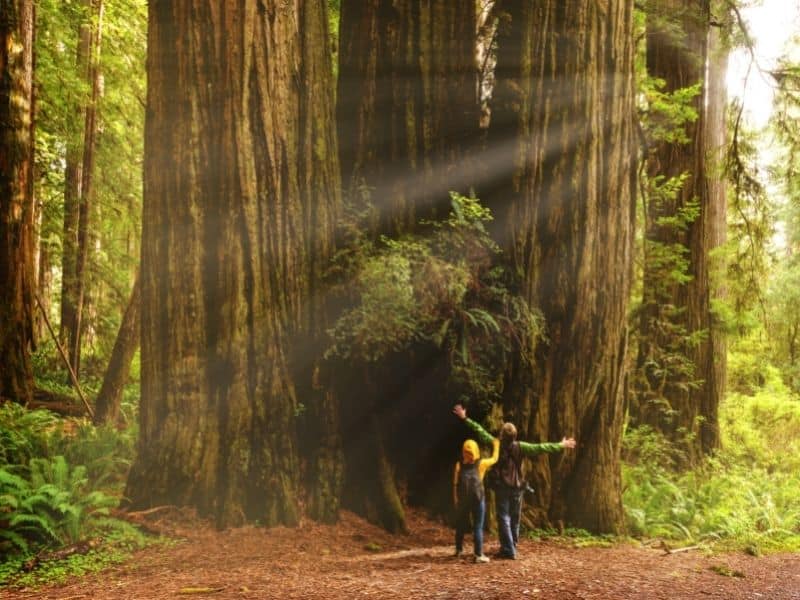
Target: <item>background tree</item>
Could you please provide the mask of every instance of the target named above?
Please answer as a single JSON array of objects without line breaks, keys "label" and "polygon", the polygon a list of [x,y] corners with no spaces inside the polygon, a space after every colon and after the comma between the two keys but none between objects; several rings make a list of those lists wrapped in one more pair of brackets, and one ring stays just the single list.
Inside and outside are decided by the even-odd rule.
[{"label": "background tree", "polygon": [[88,304],[87,285],[87,273],[88,255],[90,251],[90,228],[93,212],[94,187],[97,139],[99,115],[98,107],[101,82],[100,55],[103,27],[104,4],[102,0],[89,0],[90,20],[88,26],[90,39],[87,81],[89,85],[88,102],[86,106],[82,151],[77,234],[77,249],[75,269],[76,299],[74,321],[69,342],[70,354],[73,370],[77,376],[80,372],[84,313]]},{"label": "background tree", "polygon": [[0,5],[0,396],[23,404],[32,400],[33,384],[30,355],[34,339],[33,334],[35,302],[34,252],[33,149],[32,94],[34,19],[33,3],[26,0],[4,0]]},{"label": "background tree", "polygon": [[317,290],[310,277],[324,264],[337,207],[332,92],[316,78],[330,71],[330,48],[325,35],[325,3],[321,0],[294,3],[243,1],[220,3],[189,1],[152,1],[149,6],[148,68],[148,117],[145,134],[145,184],[142,244],[142,393],[138,454],[125,492],[135,506],[169,503],[193,505],[225,526],[256,518],[267,525],[297,522],[300,471],[296,431],[298,399],[290,361],[294,333],[302,329],[310,293]]},{"label": "background tree", "polygon": [[79,19],[75,71],[80,87],[75,86],[76,92],[73,109],[78,118],[74,120],[68,130],[64,186],[64,221],[62,259],[61,316],[59,337],[62,345],[67,351],[71,366],[75,372],[80,360],[72,354],[80,347],[79,316],[82,309],[80,295],[81,284],[79,274],[80,262],[85,260],[88,236],[88,212],[84,210],[83,243],[84,251],[80,250],[80,237],[81,219],[84,145],[87,139],[94,140],[94,132],[87,133],[86,124],[95,122],[87,115],[88,95],[87,90],[92,89],[91,68],[92,45],[94,28],[92,24],[92,0],[83,0],[78,13]]},{"label": "background tree", "polygon": [[[144,67],[146,28],[146,3],[142,0],[121,0],[103,7],[103,44],[95,48],[94,61],[103,65],[102,73],[94,78],[95,141],[91,183],[86,183],[91,195],[91,207],[84,213],[91,218],[85,231],[87,246],[84,271],[86,309],[81,312],[82,384],[91,391],[100,385],[133,285],[138,258],[141,223],[141,172],[145,90]],[[44,0],[37,4],[36,72],[37,108],[36,165],[35,191],[40,213],[40,281],[52,277],[53,286],[40,289],[44,306],[55,324],[61,308],[74,315],[74,273],[77,257],[77,211],[69,234],[64,231],[65,218],[69,221],[70,202],[65,207],[65,181],[71,177],[72,152],[82,161],[86,111],[75,108],[88,105],[93,93],[84,74],[76,72],[75,55],[81,23],[92,23],[86,4]],[[47,368],[43,374],[50,385],[60,386],[64,376],[54,371],[62,362],[48,336],[42,340],[37,358]],[[59,293],[65,284],[66,296]]]},{"label": "background tree", "polygon": [[141,323],[140,316],[141,288],[138,276],[125,311],[100,390],[95,401],[95,409],[94,420],[95,424],[114,424],[119,420],[123,389],[127,381],[132,359],[139,347]]},{"label": "background tree", "polygon": [[[722,332],[712,318],[712,250],[723,244],[726,224],[723,152],[725,145],[725,94],[724,83],[726,56],[719,32],[710,30],[710,4],[681,1],[653,4],[647,13],[647,71],[665,94],[685,94],[684,102],[691,115],[672,127],[662,123],[647,159],[648,189],[645,224],[643,300],[639,318],[637,367],[643,375],[637,381],[637,397],[630,408],[633,421],[660,430],[678,446],[689,464],[719,446],[717,411],[724,389],[725,363]],[[664,118],[651,113],[650,119]]]}]

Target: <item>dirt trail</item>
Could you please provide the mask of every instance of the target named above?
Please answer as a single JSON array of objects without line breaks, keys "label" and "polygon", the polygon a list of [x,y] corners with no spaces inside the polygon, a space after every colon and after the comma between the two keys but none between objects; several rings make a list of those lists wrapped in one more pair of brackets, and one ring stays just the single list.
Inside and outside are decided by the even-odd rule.
[{"label": "dirt trail", "polygon": [[[299,529],[246,527],[220,532],[199,523],[174,523],[174,532],[185,539],[171,548],[151,548],[141,551],[127,564],[59,586],[34,590],[0,590],[0,598],[30,598],[58,600],[203,598],[224,599],[356,599],[363,598],[417,600],[426,599],[655,599],[692,598],[800,600],[800,555],[785,554],[756,558],[742,553],[710,556],[693,551],[667,555],[661,550],[628,545],[605,548],[579,548],[568,542],[522,540],[518,561],[494,560],[487,564],[474,564],[467,558],[454,558],[450,530],[413,513],[410,519],[410,536],[391,536],[346,512],[337,527],[308,523]],[[488,537],[488,553],[498,550],[496,538]]]}]

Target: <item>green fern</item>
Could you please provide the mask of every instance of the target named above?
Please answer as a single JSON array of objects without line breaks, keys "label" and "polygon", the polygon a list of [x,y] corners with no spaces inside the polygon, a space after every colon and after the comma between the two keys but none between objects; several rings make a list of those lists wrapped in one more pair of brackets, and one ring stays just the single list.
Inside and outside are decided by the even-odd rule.
[{"label": "green fern", "polygon": [[101,491],[91,489],[86,468],[80,465],[71,468],[65,458],[59,455],[52,459],[36,458],[29,460],[30,481],[5,469],[0,467],[0,517],[8,524],[3,529],[0,539],[23,551],[28,551],[30,544],[67,544],[77,542],[91,531],[97,520],[109,515],[109,509],[117,504],[117,499]]}]

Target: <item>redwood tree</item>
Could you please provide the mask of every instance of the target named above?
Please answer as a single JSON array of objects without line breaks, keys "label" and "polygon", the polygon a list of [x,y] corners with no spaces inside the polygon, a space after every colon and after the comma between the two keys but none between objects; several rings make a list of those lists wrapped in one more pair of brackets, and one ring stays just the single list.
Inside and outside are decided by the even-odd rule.
[{"label": "redwood tree", "polygon": [[523,295],[545,315],[547,343],[541,344],[531,365],[519,364],[507,386],[505,412],[519,424],[522,439],[545,442],[573,434],[579,443],[577,451],[541,458],[533,464],[532,480],[537,492],[535,512],[539,523],[563,521],[594,531],[619,532],[623,525],[620,482],[620,443],[623,420],[622,394],[627,344],[626,314],[631,286],[636,154],[633,145],[633,67],[632,0],[598,2],[587,0],[520,0],[501,2],[495,90],[489,134],[488,157],[511,155],[491,173],[491,185],[478,194],[487,199],[498,219],[497,231],[510,259],[523,278]]},{"label": "redwood tree", "polygon": [[[75,119],[67,129],[65,169],[64,180],[64,215],[61,266],[62,270],[59,338],[69,357],[70,363],[73,367],[77,364],[71,354],[77,340],[79,291],[78,270],[79,227],[81,203],[81,185],[83,178],[83,146],[85,139],[86,110],[87,100],[80,94],[74,103]],[[79,26],[75,68],[80,81],[85,82],[88,88],[92,87],[90,76],[90,59],[92,44],[92,29],[90,21],[92,0],[83,0],[84,20]]]},{"label": "redwood tree", "polygon": [[74,321],[69,332],[69,356],[76,376],[80,373],[84,313],[87,302],[87,269],[90,247],[90,224],[93,207],[96,145],[99,119],[99,104],[101,82],[100,59],[104,8],[103,0],[88,0],[87,7],[90,11],[90,48],[87,81],[91,90],[85,112],[85,122],[83,132],[83,152],[80,172],[81,174],[77,229],[77,249],[75,267],[75,304]]},{"label": "redwood tree", "polygon": [[[686,0],[672,0],[658,5],[648,13],[647,69],[649,75],[663,80],[667,94],[698,85],[698,92],[689,103],[698,117],[683,124],[680,136],[658,141],[647,160],[651,183],[657,178],[684,178],[674,193],[650,193],[646,212],[644,293],[639,330],[639,367],[643,373],[632,407],[633,423],[649,425],[663,433],[682,450],[687,465],[719,446],[717,410],[724,388],[725,360],[722,333],[713,321],[711,307],[713,294],[711,250],[723,243],[725,228],[725,193],[722,181],[722,160],[724,145],[725,67],[726,58],[717,30],[713,32],[714,51],[710,52],[711,19],[709,3]],[[685,255],[673,255],[673,260],[686,261],[686,277],[674,279],[665,274],[662,257],[669,256],[670,248],[684,249]],[[676,227],[674,221],[683,214],[690,214],[681,227]]]},{"label": "redwood tree", "polygon": [[[474,151],[479,144],[480,113],[476,59],[477,11],[475,0],[342,0],[341,9],[337,119],[339,136],[342,180],[352,205],[360,209],[366,206],[370,215],[366,227],[371,234],[397,235],[414,231],[419,220],[445,216],[450,210],[449,190],[468,194],[476,179]],[[452,424],[447,399],[427,383],[433,380],[438,358],[429,353],[422,357],[411,354],[389,358],[387,364],[361,369],[345,364],[340,371],[353,370],[340,378],[347,389],[346,419],[342,426],[351,438],[347,442],[349,506],[394,532],[406,528],[397,482],[406,480],[409,494],[437,504],[438,485],[430,480],[446,481],[436,464],[451,466],[450,455],[441,450],[442,431]],[[418,482],[408,482],[401,463],[405,463]],[[414,385],[407,383],[413,373]]]},{"label": "redwood tree", "polygon": [[[313,335],[309,311],[321,293],[315,280],[332,248],[332,226],[339,204],[331,86],[325,85],[330,69],[329,45],[325,34],[325,0],[265,1],[155,0],[149,4],[148,77],[142,255],[142,391],[138,456],[130,474],[126,494],[135,506],[169,503],[193,505],[223,526],[257,518],[267,525],[297,523],[300,466],[296,427],[299,408],[295,374],[316,370],[291,360],[297,335]],[[338,494],[337,465],[331,462],[335,447],[315,461],[322,470],[315,478],[331,504]],[[335,416],[332,396],[325,395],[327,406],[311,408],[329,421]]]},{"label": "redwood tree", "polygon": [[30,359],[30,350],[33,343],[34,309],[34,217],[33,190],[32,79],[34,16],[33,2],[26,0],[1,0],[0,5],[0,397],[27,404],[32,398],[33,383]]}]

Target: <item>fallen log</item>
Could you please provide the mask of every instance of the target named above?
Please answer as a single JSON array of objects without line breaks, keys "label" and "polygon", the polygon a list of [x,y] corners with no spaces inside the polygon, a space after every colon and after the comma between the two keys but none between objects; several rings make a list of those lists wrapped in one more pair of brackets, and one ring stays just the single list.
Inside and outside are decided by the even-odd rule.
[{"label": "fallen log", "polygon": [[86,554],[91,550],[99,546],[100,542],[94,539],[89,540],[84,540],[63,548],[52,551],[42,551],[29,560],[24,562],[22,566],[22,570],[28,572],[32,570],[44,562],[61,560],[77,554]]},{"label": "fallen log", "polygon": [[27,408],[32,410],[39,409],[45,409],[62,416],[75,417],[83,417],[87,414],[85,408],[80,404],[78,399],[68,395],[46,390],[39,388],[35,388],[33,396],[33,400],[27,404]]}]

